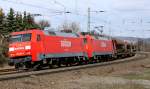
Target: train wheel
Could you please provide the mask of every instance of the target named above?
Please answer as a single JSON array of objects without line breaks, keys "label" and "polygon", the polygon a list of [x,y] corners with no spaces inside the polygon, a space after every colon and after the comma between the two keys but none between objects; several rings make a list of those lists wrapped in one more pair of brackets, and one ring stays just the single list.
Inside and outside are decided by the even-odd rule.
[{"label": "train wheel", "polygon": [[26,62],[24,64],[26,69],[31,69],[32,67],[31,61]]},{"label": "train wheel", "polygon": [[25,65],[24,65],[21,63],[16,63],[15,65],[15,69],[18,71],[25,69]]},{"label": "train wheel", "polygon": [[76,67],[78,64],[79,59],[75,58],[74,59],[74,63]]},{"label": "train wheel", "polygon": [[38,64],[34,66],[33,69],[33,70],[37,71],[42,69],[42,65],[41,67],[40,64]]},{"label": "train wheel", "polygon": [[53,65],[53,60],[51,59],[47,61],[48,66],[51,70],[54,66]]},{"label": "train wheel", "polygon": [[73,58],[69,58],[69,64],[71,67],[74,63],[74,59]]},{"label": "train wheel", "polygon": [[67,58],[65,58],[65,64],[67,68],[69,65],[69,59]]},{"label": "train wheel", "polygon": [[77,64],[78,65],[82,65],[82,63],[81,59],[78,59]]},{"label": "train wheel", "polygon": [[61,60],[58,60],[57,66],[60,67],[61,67]]},{"label": "train wheel", "polygon": [[53,69],[54,68],[53,65],[49,64],[51,65],[48,65],[50,69]]},{"label": "train wheel", "polygon": [[14,66],[14,62],[8,61],[8,65],[10,66]]},{"label": "train wheel", "polygon": [[89,64],[93,64],[94,62],[92,57],[90,58],[89,59]]},{"label": "train wheel", "polygon": [[15,69],[17,69],[18,70],[20,66],[19,63],[16,63],[15,65]]},{"label": "train wheel", "polygon": [[38,63],[37,61],[33,67],[33,70],[41,70],[43,67],[43,61],[39,61]]}]

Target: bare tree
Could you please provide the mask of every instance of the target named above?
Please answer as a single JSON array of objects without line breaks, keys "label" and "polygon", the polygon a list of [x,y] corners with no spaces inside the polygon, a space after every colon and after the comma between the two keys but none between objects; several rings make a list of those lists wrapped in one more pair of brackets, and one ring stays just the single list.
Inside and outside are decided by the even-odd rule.
[{"label": "bare tree", "polygon": [[61,27],[60,28],[61,32],[63,32],[72,33],[72,32],[76,33],[80,31],[80,27],[79,24],[75,23],[77,22],[73,22],[71,23],[67,24],[69,23],[63,23]]},{"label": "bare tree", "polygon": [[64,22],[62,25],[62,30],[69,30],[69,24]]},{"label": "bare tree", "polygon": [[50,27],[51,25],[48,21],[44,20],[42,20],[38,23],[43,30],[45,27]]},{"label": "bare tree", "polygon": [[73,21],[70,25],[70,29],[73,30],[71,31],[76,33],[80,31],[80,25],[78,23],[74,22]]}]

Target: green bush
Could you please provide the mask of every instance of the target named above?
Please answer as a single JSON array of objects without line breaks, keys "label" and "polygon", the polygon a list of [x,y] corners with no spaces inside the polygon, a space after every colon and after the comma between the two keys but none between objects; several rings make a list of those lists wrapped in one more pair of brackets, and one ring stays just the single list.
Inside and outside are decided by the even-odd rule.
[{"label": "green bush", "polygon": [[0,67],[2,67],[5,63],[6,65],[8,58],[8,54],[7,56],[8,52],[8,42],[4,41],[4,43],[3,41],[1,45],[0,43]]}]

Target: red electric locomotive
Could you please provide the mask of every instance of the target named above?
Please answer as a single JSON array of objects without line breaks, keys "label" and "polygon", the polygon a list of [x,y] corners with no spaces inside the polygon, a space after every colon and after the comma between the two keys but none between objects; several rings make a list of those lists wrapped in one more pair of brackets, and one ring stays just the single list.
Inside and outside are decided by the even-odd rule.
[{"label": "red electric locomotive", "polygon": [[74,61],[74,60],[78,61],[78,59],[82,59],[87,56],[83,41],[77,34],[69,33],[54,32],[50,31],[46,31],[34,29],[32,30],[25,31],[19,32],[14,32],[11,34],[9,48],[9,54],[10,60],[9,64],[15,64],[16,68],[22,67],[25,66],[26,68],[37,67],[38,67],[44,64],[45,62],[47,65],[58,64],[60,67],[60,64],[64,62],[68,63]]},{"label": "red electric locomotive", "polygon": [[86,46],[85,44],[87,52],[89,60],[90,59],[96,59],[101,60],[105,58],[105,59],[110,58],[112,58],[114,54],[114,49],[115,51],[114,46],[114,44],[110,38],[111,37],[102,36],[98,35],[94,34],[96,35],[85,35],[84,41],[86,41]]}]

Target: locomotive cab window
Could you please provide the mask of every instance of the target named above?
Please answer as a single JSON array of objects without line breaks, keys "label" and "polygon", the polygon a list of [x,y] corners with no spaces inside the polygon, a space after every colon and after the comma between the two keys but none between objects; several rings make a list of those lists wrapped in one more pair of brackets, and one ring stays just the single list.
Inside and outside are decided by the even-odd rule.
[{"label": "locomotive cab window", "polygon": [[31,34],[23,34],[22,37],[22,42],[30,41],[31,39]]},{"label": "locomotive cab window", "polygon": [[39,35],[37,35],[37,41],[41,41],[41,36]]},{"label": "locomotive cab window", "polygon": [[9,41],[11,43],[18,42],[22,42],[31,41],[31,34],[29,32],[28,34],[24,34],[12,35],[10,36]]}]

